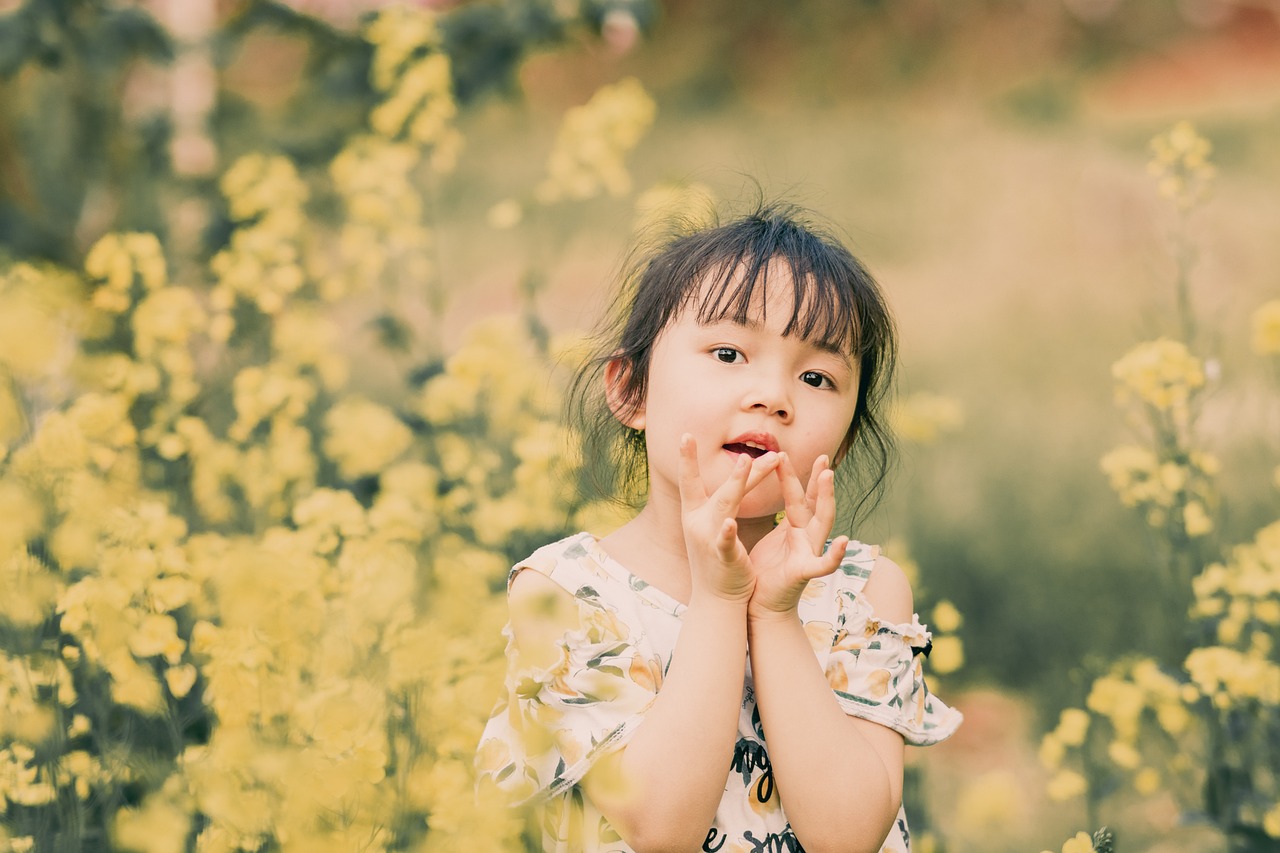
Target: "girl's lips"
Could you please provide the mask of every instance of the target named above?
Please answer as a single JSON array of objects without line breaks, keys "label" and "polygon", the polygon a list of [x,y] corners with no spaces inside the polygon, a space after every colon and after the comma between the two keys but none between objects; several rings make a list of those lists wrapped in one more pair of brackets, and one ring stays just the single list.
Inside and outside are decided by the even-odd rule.
[{"label": "girl's lips", "polygon": [[753,458],[758,458],[769,452],[776,452],[780,449],[776,440],[770,433],[747,433],[736,437],[731,441],[724,444],[723,448],[730,453],[741,454],[745,453]]},{"label": "girl's lips", "polygon": [[732,443],[724,445],[724,449],[729,452],[737,454],[741,454],[745,453],[753,458],[758,458],[768,452],[764,449],[752,446],[742,443]]}]

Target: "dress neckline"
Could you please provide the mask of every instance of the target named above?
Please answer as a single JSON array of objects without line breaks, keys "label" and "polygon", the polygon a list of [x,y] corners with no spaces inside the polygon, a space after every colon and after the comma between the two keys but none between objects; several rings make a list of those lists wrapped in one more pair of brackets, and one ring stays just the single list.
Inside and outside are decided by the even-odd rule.
[{"label": "dress neckline", "polygon": [[604,549],[595,535],[589,532],[582,532],[576,537],[587,553],[607,573],[617,581],[627,586],[633,593],[661,610],[677,617],[682,616],[687,606],[672,595],[637,576]]}]

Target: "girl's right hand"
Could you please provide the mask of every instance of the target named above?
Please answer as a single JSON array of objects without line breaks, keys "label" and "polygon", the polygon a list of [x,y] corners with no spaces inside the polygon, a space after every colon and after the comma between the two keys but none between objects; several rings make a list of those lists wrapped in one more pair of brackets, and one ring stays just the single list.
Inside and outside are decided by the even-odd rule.
[{"label": "girl's right hand", "polygon": [[700,473],[695,439],[687,433],[681,437],[680,448],[679,481],[683,528],[694,594],[700,590],[726,600],[746,602],[752,597],[754,580],[748,553],[737,534],[736,514],[743,496],[774,471],[779,461],[777,453],[769,453],[754,460],[747,455],[740,455],[729,478],[709,495]]}]

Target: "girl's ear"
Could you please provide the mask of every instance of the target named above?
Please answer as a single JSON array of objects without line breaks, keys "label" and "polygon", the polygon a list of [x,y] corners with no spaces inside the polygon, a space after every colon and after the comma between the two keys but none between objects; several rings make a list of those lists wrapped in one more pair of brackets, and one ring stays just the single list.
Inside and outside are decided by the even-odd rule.
[{"label": "girl's ear", "polygon": [[606,400],[614,416],[622,425],[635,430],[643,430],[645,426],[645,408],[642,401],[637,402],[628,399],[627,388],[630,383],[631,364],[623,357],[614,357],[609,360],[605,367],[604,375]]}]

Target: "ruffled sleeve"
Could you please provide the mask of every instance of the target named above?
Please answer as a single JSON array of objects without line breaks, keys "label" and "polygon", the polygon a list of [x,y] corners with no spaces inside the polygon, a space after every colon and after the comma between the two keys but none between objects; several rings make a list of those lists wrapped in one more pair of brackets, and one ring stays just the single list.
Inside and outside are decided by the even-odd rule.
[{"label": "ruffled sleeve", "polygon": [[930,693],[924,675],[924,663],[930,647],[931,634],[914,614],[910,622],[896,624],[879,620],[861,591],[871,575],[878,549],[852,542],[844,562],[834,575],[811,583],[800,610],[815,652],[823,666],[832,690],[845,713],[884,725],[902,734],[907,743],[923,747],[947,738],[958,728],[963,716]]},{"label": "ruffled sleeve", "polygon": [[915,616],[910,623],[895,624],[879,622],[859,596],[841,615],[839,619],[825,668],[829,684],[846,713],[884,725],[902,734],[908,744],[920,746],[933,744],[953,734],[962,719],[958,711],[947,706],[929,691],[922,671],[931,635]]},{"label": "ruffled sleeve", "polygon": [[[637,649],[638,630],[598,596],[589,583],[572,589],[559,589],[539,612],[530,628],[529,617],[512,619],[505,630],[507,666],[505,695],[487,723],[477,751],[478,784],[494,783],[515,804],[536,802],[558,795],[578,783],[600,757],[623,746],[655,698],[663,670],[657,660],[646,660]],[[521,630],[536,631],[537,640],[522,644]],[[511,574],[526,566],[541,568],[533,557]],[[547,645],[544,641],[548,635],[560,638]]]}]

